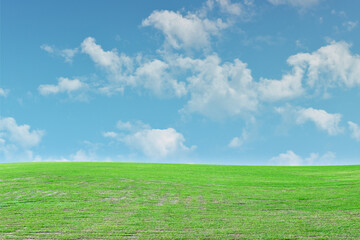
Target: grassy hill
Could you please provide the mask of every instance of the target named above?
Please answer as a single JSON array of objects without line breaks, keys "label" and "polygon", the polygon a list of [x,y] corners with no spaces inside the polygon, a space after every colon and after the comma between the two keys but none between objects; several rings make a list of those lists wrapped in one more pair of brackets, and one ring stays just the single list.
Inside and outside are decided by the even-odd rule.
[{"label": "grassy hill", "polygon": [[16,163],[12,164],[0,164],[0,239],[132,239],[312,239],[360,239],[360,166],[292,167],[225,166],[207,165],[155,164],[132,163]]}]

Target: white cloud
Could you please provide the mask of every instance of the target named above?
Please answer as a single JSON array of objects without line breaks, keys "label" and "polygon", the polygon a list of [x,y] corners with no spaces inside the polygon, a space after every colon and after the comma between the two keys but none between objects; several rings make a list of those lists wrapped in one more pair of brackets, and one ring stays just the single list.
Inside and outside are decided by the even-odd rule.
[{"label": "white cloud", "polygon": [[331,164],[336,157],[334,153],[330,152],[328,152],[320,156],[318,153],[311,153],[309,157],[305,158],[303,158],[293,152],[294,151],[289,150],[285,153],[282,153],[277,156],[270,159],[269,163],[273,165],[288,166],[293,166],[314,165],[326,165]]},{"label": "white cloud", "polygon": [[38,145],[40,142],[44,134],[44,130],[30,130],[30,126],[25,124],[23,125],[17,125],[17,124],[14,118],[9,117],[7,118],[1,118],[0,121],[0,136],[4,144],[8,141],[20,146],[24,148],[30,148]]},{"label": "white cloud", "polygon": [[344,129],[339,126],[342,117],[341,114],[336,113],[334,114],[327,113],[325,110],[310,108],[306,108],[294,107],[290,105],[285,106],[287,107],[282,107],[276,108],[276,112],[277,112],[292,122],[299,125],[305,123],[309,121],[313,122],[319,129],[325,131],[330,135],[337,135],[343,133]]},{"label": "white cloud", "polygon": [[111,73],[116,75],[116,80],[121,80],[126,81],[122,77],[123,72],[127,70],[132,68],[132,59],[124,54],[119,55],[115,48],[111,51],[104,51],[100,45],[96,44],[95,39],[91,37],[87,37],[81,44],[81,51],[86,54],[88,54],[93,61],[98,65],[102,67]]},{"label": "white cloud", "polygon": [[274,5],[281,5],[285,4],[290,5],[295,7],[306,8],[314,6],[321,2],[321,0],[267,0]]},{"label": "white cloud", "polygon": [[101,86],[97,89],[100,94],[103,94],[109,97],[115,94],[119,94],[117,93],[123,94],[124,92],[124,87],[115,85],[108,84],[110,85]]},{"label": "white cloud", "polygon": [[68,161],[85,162],[97,161],[97,157],[95,153],[93,152],[87,152],[81,149],[74,154],[71,154],[69,159]]},{"label": "white cloud", "polygon": [[324,88],[330,88],[340,86],[352,87],[356,86],[360,86],[360,64],[360,55],[352,55],[349,50],[350,44],[343,42],[332,42],[332,43],[319,49],[312,53],[299,53],[288,58],[287,62],[294,67],[299,67],[303,69],[307,72],[307,83],[309,87]]},{"label": "white cloud", "polygon": [[103,133],[104,137],[110,137],[115,138],[121,142],[125,143],[129,147],[137,150],[141,152],[146,156],[150,158],[157,159],[168,157],[177,156],[188,152],[195,148],[195,146],[190,148],[184,145],[185,140],[184,136],[173,128],[161,129],[154,129],[140,121],[128,122],[118,121],[117,128],[122,132],[118,133],[114,132],[109,132]]},{"label": "white cloud", "polygon": [[244,21],[248,21],[249,20],[253,17],[255,13],[254,8],[255,7],[254,0],[235,1],[229,0],[207,0],[203,6],[196,14],[200,17],[205,17],[212,11],[216,8],[218,8],[223,15],[227,18],[226,23],[230,26],[233,22],[234,24],[234,20],[240,19]]},{"label": "white cloud", "polygon": [[[300,53],[289,57],[287,63],[292,67],[291,71],[283,75],[280,80],[260,78],[259,82],[253,81],[252,75],[246,64],[237,59],[232,62],[221,63],[221,59],[216,54],[208,55],[203,59],[187,57],[167,52],[161,52],[162,60],[158,59],[149,60],[140,56],[133,59],[123,54],[118,54],[115,50],[109,51],[104,51],[101,46],[95,43],[95,39],[88,37],[82,43],[82,51],[90,56],[96,64],[102,66],[109,74],[110,82],[97,87],[100,92],[109,96],[118,92],[123,92],[125,87],[134,87],[146,89],[157,96],[178,97],[190,96],[188,101],[181,111],[191,113],[195,112],[214,119],[219,119],[239,115],[246,115],[256,111],[261,102],[293,99],[307,94],[313,89],[317,94],[322,88],[326,97],[328,88],[339,87],[351,87],[360,86],[360,56],[352,55],[349,50],[350,45],[345,42],[333,42],[311,53]],[[46,85],[45,92],[50,92],[58,91],[54,85]]]},{"label": "white cloud", "polygon": [[275,157],[271,158],[270,162],[276,163],[278,165],[297,166],[301,165],[303,161],[301,157],[295,154],[293,151],[289,150],[285,153],[282,153]]},{"label": "white cloud", "polygon": [[103,136],[106,137],[111,138],[115,138],[119,135],[115,132],[110,131],[106,132],[103,132]]},{"label": "white cloud", "polygon": [[355,140],[360,141],[360,128],[356,123],[349,121],[348,120],[348,125],[351,132],[351,134],[352,138],[357,139]]},{"label": "white cloud", "polygon": [[270,101],[295,98],[304,95],[314,89],[316,94],[323,90],[323,95],[324,97],[328,96],[327,88],[344,87],[350,88],[360,86],[360,78],[358,77],[360,74],[360,56],[355,54],[354,55],[349,52],[350,44],[343,42],[331,42],[329,45],[322,47],[311,53],[299,53],[291,56],[287,59],[287,63],[292,67],[292,72],[283,75],[282,80],[276,80],[261,78],[258,84],[258,89],[261,100]]},{"label": "white cloud", "polygon": [[185,139],[182,134],[178,133],[175,129],[171,128],[165,129],[147,129],[136,132],[132,134],[126,135],[123,140],[128,146],[132,147],[141,151],[147,156],[153,158],[162,158],[170,156],[176,153],[189,151],[190,149],[184,145]]},{"label": "white cloud", "polygon": [[227,145],[232,148],[237,148],[241,147],[248,138],[249,137],[248,134],[246,130],[243,130],[242,133],[243,134],[239,137],[235,137],[230,141],[231,142]]},{"label": "white cloud", "polygon": [[116,125],[117,129],[121,130],[119,131],[124,131],[133,132],[140,131],[146,129],[151,129],[150,125],[146,124],[141,121],[137,120],[139,121],[128,122],[130,121],[124,122],[120,120],[119,120]]},{"label": "white cloud", "polygon": [[166,71],[170,66],[166,63],[157,59],[145,63],[138,67],[135,72],[136,83],[141,86],[145,88],[149,89],[154,93],[159,96],[164,96],[164,95],[181,97],[187,93],[186,86],[184,82],[179,82],[172,78],[171,74]]},{"label": "white cloud", "polygon": [[0,97],[7,97],[9,92],[9,90],[7,89],[0,88]]},{"label": "white cloud", "polygon": [[[82,52],[88,54],[95,63],[105,69],[109,74],[110,83],[107,85],[99,87],[99,91],[109,96],[115,93],[124,91],[124,87],[128,86],[135,87],[139,87],[150,90],[153,93],[158,96],[175,96],[180,97],[186,94],[186,86],[184,82],[178,82],[177,80],[173,79],[170,73],[168,73],[169,68],[168,64],[160,60],[156,59],[148,61],[144,61],[140,56],[135,60],[123,54],[118,54],[116,50],[108,51],[104,51],[101,46],[96,43],[94,38],[88,37],[81,43]],[[135,63],[137,63],[137,68],[134,67]]]},{"label": "white cloud", "polygon": [[348,22],[344,22],[343,25],[347,30],[347,31],[351,31],[358,25],[358,21],[346,21]]},{"label": "white cloud", "polygon": [[44,44],[39,47],[49,53],[54,53],[54,48],[46,44]]},{"label": "white cloud", "polygon": [[220,9],[224,12],[229,13],[235,15],[240,15],[242,12],[242,7],[240,3],[239,2],[233,3],[232,4],[231,0],[216,0],[216,2],[220,5]]},{"label": "white cloud", "polygon": [[65,63],[66,62],[72,63],[73,59],[76,54],[77,52],[78,54],[78,48],[74,48],[76,49],[64,49],[60,51],[60,56],[61,56],[65,59]]},{"label": "white cloud", "polygon": [[87,85],[79,80],[77,79],[73,79],[73,80],[66,78],[60,77],[58,80],[58,84],[56,85],[40,85],[38,89],[40,93],[40,94],[45,95],[55,94],[65,92],[69,93],[71,92],[78,91],[81,89],[85,88]]},{"label": "white cloud", "polygon": [[147,18],[142,22],[142,26],[151,26],[162,31],[165,36],[166,43],[176,49],[184,48],[187,49],[200,49],[209,47],[211,37],[219,34],[220,30],[225,28],[229,26],[220,19],[213,21],[206,18],[201,18],[195,14],[189,13],[185,16],[181,15],[179,12],[175,12],[166,10],[160,11],[155,11]]},{"label": "white cloud", "polygon": [[[86,38],[82,44],[83,51],[89,54],[95,63],[104,67],[111,73],[113,79],[121,75],[123,80],[122,87],[126,86],[137,87],[150,90],[153,93],[158,96],[182,97],[186,95],[190,95],[190,99],[183,109],[186,112],[196,112],[215,119],[218,119],[241,114],[247,114],[256,110],[258,103],[258,92],[252,78],[251,73],[246,64],[237,59],[230,63],[221,63],[221,59],[216,55],[210,55],[203,59],[195,59],[172,54],[165,54],[164,60],[155,59],[151,60],[144,60],[140,57],[135,62],[139,65],[131,72],[129,68],[127,73],[123,73],[120,68],[121,62],[119,54],[114,51],[104,51],[101,46],[96,44],[94,38]],[[176,74],[187,81],[177,81]],[[113,90],[114,86],[110,83],[109,88]],[[102,86],[102,89],[108,90],[107,86]]]},{"label": "white cloud", "polygon": [[297,115],[296,123],[298,124],[302,124],[308,121],[310,121],[314,122],[317,127],[322,130],[327,131],[329,135],[337,135],[343,132],[343,130],[339,125],[339,124],[341,120],[341,114],[330,114],[323,110],[316,109],[310,108],[306,108],[308,109],[301,109],[297,111],[298,117]]},{"label": "white cloud", "polygon": [[304,92],[302,85],[302,79],[304,71],[300,67],[296,67],[293,69],[293,73],[284,75],[281,80],[276,80],[261,78],[258,87],[259,92],[261,98],[268,101],[272,101],[284,99],[289,99],[301,96]]},{"label": "white cloud", "polygon": [[190,94],[190,99],[184,108],[185,112],[196,112],[215,119],[220,119],[229,116],[245,114],[256,110],[258,104],[257,93],[253,86],[251,73],[246,64],[237,59],[232,63],[225,63],[221,65],[221,60],[217,55],[206,56],[205,60],[186,58],[178,58],[177,63],[185,70],[187,69],[192,71],[192,75],[187,78],[188,84],[188,90]]}]

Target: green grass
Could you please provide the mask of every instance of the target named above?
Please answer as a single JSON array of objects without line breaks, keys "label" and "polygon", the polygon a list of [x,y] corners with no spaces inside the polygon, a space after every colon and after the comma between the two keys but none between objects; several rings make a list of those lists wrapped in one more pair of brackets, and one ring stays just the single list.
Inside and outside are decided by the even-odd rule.
[{"label": "green grass", "polygon": [[286,167],[233,166],[123,163],[16,163],[14,164],[0,164],[0,239],[166,239],[360,239],[360,166]]}]

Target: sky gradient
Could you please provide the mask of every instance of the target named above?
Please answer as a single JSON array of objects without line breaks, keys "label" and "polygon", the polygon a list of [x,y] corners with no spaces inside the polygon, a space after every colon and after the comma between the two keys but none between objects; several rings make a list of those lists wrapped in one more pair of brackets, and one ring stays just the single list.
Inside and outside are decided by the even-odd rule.
[{"label": "sky gradient", "polygon": [[348,0],[278,0],[258,1],[254,0],[156,1],[80,1],[1,0],[0,145],[0,162],[55,161],[116,161],[264,165],[307,165],[360,164],[360,36],[359,17],[360,2]]}]

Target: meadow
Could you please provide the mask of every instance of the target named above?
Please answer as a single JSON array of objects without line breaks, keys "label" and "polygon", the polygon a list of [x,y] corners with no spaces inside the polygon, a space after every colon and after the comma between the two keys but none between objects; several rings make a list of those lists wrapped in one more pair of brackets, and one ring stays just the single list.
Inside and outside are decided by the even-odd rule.
[{"label": "meadow", "polygon": [[164,164],[135,163],[4,163],[0,165],[0,239],[360,239],[360,165],[352,166],[284,167]]}]

